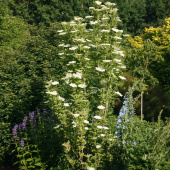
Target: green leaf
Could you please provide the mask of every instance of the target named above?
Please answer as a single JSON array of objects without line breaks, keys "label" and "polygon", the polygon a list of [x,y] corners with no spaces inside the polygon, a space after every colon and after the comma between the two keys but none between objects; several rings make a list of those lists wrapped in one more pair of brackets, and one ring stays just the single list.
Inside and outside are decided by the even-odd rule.
[{"label": "green leaf", "polygon": [[29,158],[25,161],[29,161],[27,162],[32,161],[34,160],[31,158]]},{"label": "green leaf", "polygon": [[42,163],[37,163],[34,165],[38,166],[42,166]]}]

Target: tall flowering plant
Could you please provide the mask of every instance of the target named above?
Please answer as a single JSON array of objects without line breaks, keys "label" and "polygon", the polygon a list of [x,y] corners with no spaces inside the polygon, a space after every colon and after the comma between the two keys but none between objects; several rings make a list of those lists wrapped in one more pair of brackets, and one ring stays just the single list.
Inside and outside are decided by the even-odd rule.
[{"label": "tall flowering plant", "polygon": [[[65,156],[70,165],[74,168],[90,169],[100,167],[102,167],[103,162],[107,160],[111,165],[112,159],[113,161],[112,147],[114,147],[116,142],[114,133],[115,129],[110,129],[109,127],[111,122],[110,119],[112,116],[114,106],[114,102],[116,98],[124,96],[118,91],[122,81],[127,79],[120,74],[126,67],[121,63],[124,56],[123,51],[121,51],[121,37],[123,31],[116,28],[117,24],[120,20],[117,14],[117,9],[114,3],[107,2],[103,4],[101,1],[95,1],[94,7],[88,7],[92,14],[83,18],[75,16],[73,21],[69,22],[63,22],[61,30],[57,31],[62,40],[59,46],[59,51],[58,55],[66,62],[67,71],[61,80],[53,81],[49,81],[47,87],[48,91],[47,92],[51,97],[51,102],[53,102],[53,107],[61,123],[57,127],[63,129],[65,136],[65,143],[62,144],[65,148]],[[116,128],[116,121],[114,121]]]}]

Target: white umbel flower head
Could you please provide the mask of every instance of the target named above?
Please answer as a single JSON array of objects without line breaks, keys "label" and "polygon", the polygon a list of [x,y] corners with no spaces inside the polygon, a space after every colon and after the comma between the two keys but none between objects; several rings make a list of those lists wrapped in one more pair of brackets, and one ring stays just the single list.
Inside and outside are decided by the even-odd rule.
[{"label": "white umbel flower head", "polygon": [[98,149],[101,148],[101,145],[96,145],[97,150]]},{"label": "white umbel flower head", "polygon": [[83,88],[87,87],[84,85],[86,84],[79,84],[78,87]]},{"label": "white umbel flower head", "polygon": [[59,82],[55,81],[50,84],[55,85],[59,84]]},{"label": "white umbel flower head", "polygon": [[100,72],[104,72],[106,70],[101,67],[96,67],[96,70]]},{"label": "white umbel flower head", "polygon": [[87,16],[84,18],[93,18],[95,16]]},{"label": "white umbel flower head", "polygon": [[59,33],[59,35],[65,35],[66,33],[67,32],[63,32]]},{"label": "white umbel flower head", "polygon": [[97,21],[90,21],[90,24],[93,25],[97,24],[99,22]]},{"label": "white umbel flower head", "polygon": [[103,3],[99,1],[95,1],[95,2],[97,5],[101,5]]},{"label": "white umbel flower head", "polygon": [[98,116],[94,116],[95,119],[102,119],[102,117]]},{"label": "white umbel flower head", "polygon": [[64,97],[58,96],[58,99],[62,101],[66,100],[63,98]]},{"label": "white umbel flower head", "polygon": [[125,80],[126,80],[126,78],[122,76],[119,76],[120,79]]},{"label": "white umbel flower head", "polygon": [[119,92],[115,92],[115,94],[117,94],[122,97],[123,95]]},{"label": "white umbel flower head", "polygon": [[68,49],[72,51],[73,51],[77,49],[78,47],[79,46],[75,46]]},{"label": "white umbel flower head", "polygon": [[97,108],[101,110],[105,108],[103,105],[99,105]]},{"label": "white umbel flower head", "polygon": [[72,77],[77,78],[81,79],[82,75],[82,73],[77,72],[72,75],[74,76]]},{"label": "white umbel flower head", "polygon": [[111,60],[104,60],[102,61],[107,63],[113,61]]},{"label": "white umbel flower head", "polygon": [[102,129],[104,128],[101,126],[97,126],[97,128]]},{"label": "white umbel flower head", "polygon": [[114,36],[116,37],[113,38],[118,39],[123,39],[120,37]]},{"label": "white umbel flower head", "polygon": [[72,87],[76,87],[78,86],[74,83],[71,83],[70,86]]},{"label": "white umbel flower head", "polygon": [[101,137],[104,137],[106,135],[104,134],[100,134]]},{"label": "white umbel flower head", "polygon": [[77,62],[75,61],[70,61],[69,64],[73,64]]},{"label": "white umbel flower head", "polygon": [[79,117],[79,114],[73,114],[74,117]]},{"label": "white umbel flower head", "polygon": [[81,17],[76,17],[75,15],[74,20],[83,20],[83,18]]},{"label": "white umbel flower head", "polygon": [[105,5],[110,6],[115,6],[116,4],[115,3],[107,2],[106,1]]},{"label": "white umbel flower head", "polygon": [[56,32],[60,32],[59,33],[63,32],[63,30],[59,30]]},{"label": "white umbel flower head", "polygon": [[105,126],[103,128],[104,130],[108,130],[109,128]]},{"label": "white umbel flower head", "polygon": [[82,121],[87,124],[89,124],[89,121],[87,120]]},{"label": "white umbel flower head", "polygon": [[66,107],[69,107],[70,106],[69,103],[64,103],[65,108]]},{"label": "white umbel flower head", "polygon": [[59,94],[55,91],[51,91],[53,92],[45,92],[48,94],[55,95]]},{"label": "white umbel flower head", "polygon": [[85,127],[85,130],[88,130],[88,127]]},{"label": "white umbel flower head", "polygon": [[91,167],[87,167],[87,170],[95,170],[95,168]]}]

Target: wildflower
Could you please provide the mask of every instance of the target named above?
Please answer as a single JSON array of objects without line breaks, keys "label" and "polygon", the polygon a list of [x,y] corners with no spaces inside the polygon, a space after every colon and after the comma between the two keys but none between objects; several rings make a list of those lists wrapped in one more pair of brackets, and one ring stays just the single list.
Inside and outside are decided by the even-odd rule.
[{"label": "wildflower", "polygon": [[71,83],[70,86],[72,87],[76,87],[78,86],[74,83]]},{"label": "wildflower", "polygon": [[101,27],[108,26],[106,24],[102,24],[100,25]]},{"label": "wildflower", "polygon": [[112,44],[106,44],[108,43],[104,44],[100,44],[99,46],[110,46]]},{"label": "wildflower", "polygon": [[77,49],[78,47],[79,46],[75,46],[68,49],[71,50],[72,50],[72,51]]},{"label": "wildflower", "polygon": [[133,145],[136,145],[137,143],[138,142],[134,142]]},{"label": "wildflower", "polygon": [[51,95],[55,95],[59,94],[55,91],[51,91],[53,92],[45,92],[51,94]]},{"label": "wildflower", "polygon": [[87,16],[84,18],[93,18],[95,16]]},{"label": "wildflower", "polygon": [[98,149],[101,148],[101,145],[96,145],[97,150]]},{"label": "wildflower", "polygon": [[77,126],[75,123],[73,126],[73,128]]},{"label": "wildflower", "polygon": [[95,168],[91,167],[87,167],[87,170],[95,170]]},{"label": "wildflower", "polygon": [[106,17],[102,18],[102,20],[106,20],[111,19],[109,17]]},{"label": "wildflower", "polygon": [[97,21],[90,21],[90,24],[93,25],[97,24],[99,22]]},{"label": "wildflower", "polygon": [[120,37],[114,36],[116,37],[113,38],[118,39],[123,39]]},{"label": "wildflower", "polygon": [[108,130],[109,128],[105,126],[103,128],[104,130]]},{"label": "wildflower", "polygon": [[79,84],[78,87],[83,88],[85,88],[85,84]]},{"label": "wildflower", "polygon": [[97,108],[101,110],[105,108],[105,107],[101,105],[100,104]]},{"label": "wildflower", "polygon": [[110,30],[101,30],[101,32],[108,32],[109,34]]},{"label": "wildflower", "polygon": [[50,84],[55,85],[59,84],[59,82],[55,81]]},{"label": "wildflower", "polygon": [[70,106],[69,103],[64,103],[65,108],[66,107]]},{"label": "wildflower", "polygon": [[15,137],[17,133],[17,131],[18,125],[16,124],[12,130],[13,136]]},{"label": "wildflower", "polygon": [[64,55],[64,53],[58,53],[58,55]]},{"label": "wildflower", "polygon": [[93,42],[91,40],[87,39],[86,40],[86,41],[91,42]]},{"label": "wildflower", "polygon": [[102,129],[104,128],[101,126],[97,126],[97,128]]},{"label": "wildflower", "polygon": [[121,60],[115,59],[114,59],[117,63],[121,62]]},{"label": "wildflower", "polygon": [[93,47],[97,47],[95,45],[91,44],[89,44],[89,46]]},{"label": "wildflower", "polygon": [[77,72],[72,75],[74,76],[72,77],[77,78],[81,79],[82,75],[82,73]]},{"label": "wildflower", "polygon": [[115,3],[107,2],[106,1],[105,5],[110,6],[115,6],[116,4]]},{"label": "wildflower", "polygon": [[96,1],[95,2],[97,5],[101,5],[102,2],[98,1]]},{"label": "wildflower", "polygon": [[126,80],[126,78],[122,76],[119,76],[120,79],[125,80]]},{"label": "wildflower", "polygon": [[75,61],[70,61],[69,64],[73,64],[77,62]]},{"label": "wildflower", "polygon": [[91,59],[87,58],[84,58],[84,59],[89,61]]},{"label": "wildflower", "polygon": [[101,137],[104,137],[106,135],[104,134],[100,134]]},{"label": "wildflower", "polygon": [[23,120],[22,127],[22,129],[25,129],[26,127],[26,123],[28,119],[26,115]]},{"label": "wildflower", "polygon": [[24,148],[24,140],[22,138],[20,143],[21,145],[21,150],[25,149]]},{"label": "wildflower", "polygon": [[102,72],[103,72],[105,71],[106,70],[100,67],[96,67],[96,70]]},{"label": "wildflower", "polygon": [[87,120],[82,121],[87,124],[89,124],[89,121]]},{"label": "wildflower", "polygon": [[74,20],[83,20],[83,18],[81,17],[76,17],[75,15]]},{"label": "wildflower", "polygon": [[103,119],[99,116],[94,116],[95,119]]},{"label": "wildflower", "polygon": [[121,32],[122,34],[123,30],[115,29],[117,28],[112,28],[113,31],[117,33],[117,32]]},{"label": "wildflower", "polygon": [[73,114],[74,117],[79,117],[79,114]]},{"label": "wildflower", "polygon": [[91,47],[87,46],[84,46],[85,49],[89,49]]},{"label": "wildflower", "polygon": [[70,78],[72,77],[72,73],[67,73],[65,79]]},{"label": "wildflower", "polygon": [[60,127],[62,125],[58,125],[53,128],[56,129]]},{"label": "wildflower", "polygon": [[88,127],[85,127],[85,130],[88,130]]},{"label": "wildflower", "polygon": [[56,32],[60,32],[59,33],[63,32],[63,30],[59,30]]},{"label": "wildflower", "polygon": [[[58,46],[60,47],[61,45],[61,47],[65,45],[63,44],[59,44]],[[59,54],[58,53],[58,55],[59,55]]]},{"label": "wildflower", "polygon": [[103,60],[103,62],[111,62],[113,60]]},{"label": "wildflower", "polygon": [[115,92],[115,94],[117,94],[122,97],[123,95],[119,92]]},{"label": "wildflower", "polygon": [[64,97],[58,96],[58,99],[62,101],[66,100],[63,98]]},{"label": "wildflower", "polygon": [[63,32],[59,33],[59,35],[65,35],[66,33],[67,32]]},{"label": "wildflower", "polygon": [[72,33],[76,33],[78,31],[76,30],[72,31],[70,32]]}]

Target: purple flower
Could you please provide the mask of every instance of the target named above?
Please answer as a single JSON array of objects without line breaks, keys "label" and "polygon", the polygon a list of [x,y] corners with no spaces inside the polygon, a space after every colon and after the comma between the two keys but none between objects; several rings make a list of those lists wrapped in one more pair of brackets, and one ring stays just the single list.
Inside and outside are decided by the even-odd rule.
[{"label": "purple flower", "polygon": [[93,119],[90,121],[94,122],[97,120]]},{"label": "purple flower", "polygon": [[134,142],[133,145],[136,145],[137,143],[138,142]]},{"label": "purple flower", "polygon": [[25,149],[24,148],[24,140],[22,138],[20,143],[21,145],[21,150]]},{"label": "purple flower", "polygon": [[16,137],[17,133],[18,125],[16,124],[12,130],[13,136]]},{"label": "purple flower", "polygon": [[30,112],[29,115],[31,122],[33,125],[34,127],[36,123],[36,117],[35,116],[36,112]]},{"label": "purple flower", "polygon": [[28,118],[27,117],[26,115],[23,120],[22,127],[24,130],[26,127],[26,123]]}]

